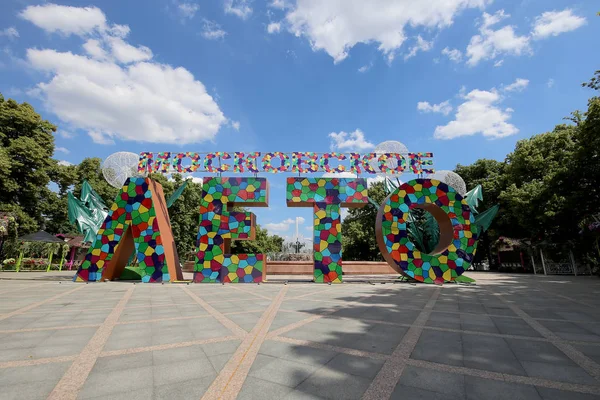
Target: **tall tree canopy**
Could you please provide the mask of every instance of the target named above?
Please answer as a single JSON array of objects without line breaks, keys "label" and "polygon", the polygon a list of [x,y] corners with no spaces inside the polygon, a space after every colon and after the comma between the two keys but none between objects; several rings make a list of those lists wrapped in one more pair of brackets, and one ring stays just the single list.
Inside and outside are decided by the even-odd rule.
[{"label": "tall tree canopy", "polygon": [[45,207],[52,195],[48,187],[50,180],[50,172],[58,163],[52,158],[54,151],[54,138],[52,132],[56,130],[55,126],[41,117],[28,103],[18,103],[11,99],[7,100],[0,94],[0,175],[1,179],[0,190],[0,210],[14,212],[19,219],[20,231],[26,233],[36,229],[45,222],[44,216]]}]

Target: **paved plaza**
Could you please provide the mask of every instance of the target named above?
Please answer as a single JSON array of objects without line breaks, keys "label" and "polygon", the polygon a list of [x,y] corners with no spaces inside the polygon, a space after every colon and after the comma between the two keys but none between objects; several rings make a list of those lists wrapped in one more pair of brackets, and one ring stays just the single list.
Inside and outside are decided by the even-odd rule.
[{"label": "paved plaza", "polygon": [[297,283],[231,284],[136,284],[121,282],[86,284],[68,282],[68,273],[46,275],[21,273],[0,273],[0,399],[261,399],[541,399],[600,399],[600,279],[587,277],[555,277],[470,273],[478,284],[434,286],[399,283],[350,283],[335,285]]}]

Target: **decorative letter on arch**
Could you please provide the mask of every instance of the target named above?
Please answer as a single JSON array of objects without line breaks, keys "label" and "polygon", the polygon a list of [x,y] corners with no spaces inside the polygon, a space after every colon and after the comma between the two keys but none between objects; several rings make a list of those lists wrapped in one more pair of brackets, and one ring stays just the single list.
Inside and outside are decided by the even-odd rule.
[{"label": "decorative letter on arch", "polygon": [[[476,250],[477,238],[474,229],[474,218],[466,201],[451,187],[437,180],[423,179],[416,179],[403,184],[385,199],[378,212],[376,226],[377,242],[384,258],[395,271],[421,282],[441,284],[445,281],[453,281],[467,269],[472,261]],[[430,255],[418,250],[408,237],[407,224],[410,209],[421,208],[431,213],[438,223],[440,230],[439,242]]]},{"label": "decorative letter on arch", "polygon": [[212,282],[241,283],[260,282],[264,279],[266,258],[264,254],[231,254],[230,247],[231,240],[255,240],[255,215],[250,212],[236,212],[231,210],[233,206],[254,207],[268,207],[268,186],[266,178],[239,178],[211,177],[203,180],[199,230],[197,240],[197,252],[194,270],[194,282],[201,282],[208,283]]}]

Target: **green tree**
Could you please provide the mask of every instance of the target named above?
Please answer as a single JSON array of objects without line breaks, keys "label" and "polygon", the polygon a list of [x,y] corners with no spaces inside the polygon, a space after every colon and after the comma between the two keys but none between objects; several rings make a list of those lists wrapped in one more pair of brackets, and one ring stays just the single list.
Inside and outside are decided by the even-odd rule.
[{"label": "green tree", "polygon": [[283,238],[277,235],[269,235],[268,231],[260,226],[256,226],[256,235],[255,240],[237,240],[232,242],[231,246],[231,250],[233,254],[239,253],[262,254],[277,252],[281,252],[284,240]]},{"label": "green tree", "polygon": [[[342,223],[342,239],[343,259],[350,261],[382,261],[383,259],[376,241],[375,230],[375,226],[378,209],[370,203],[362,208],[358,208],[350,209],[347,214]],[[383,182],[377,182],[369,187],[368,192],[369,198],[379,204],[383,202],[386,196]]]},{"label": "green tree", "polygon": [[27,233],[35,230],[44,225],[45,219],[45,206],[52,194],[48,187],[50,180],[49,170],[56,161],[52,159],[54,148],[54,138],[52,132],[56,130],[55,126],[41,117],[28,103],[18,103],[12,99],[6,100],[0,93],[0,170],[0,210],[13,212],[17,217],[20,228],[20,233]]}]

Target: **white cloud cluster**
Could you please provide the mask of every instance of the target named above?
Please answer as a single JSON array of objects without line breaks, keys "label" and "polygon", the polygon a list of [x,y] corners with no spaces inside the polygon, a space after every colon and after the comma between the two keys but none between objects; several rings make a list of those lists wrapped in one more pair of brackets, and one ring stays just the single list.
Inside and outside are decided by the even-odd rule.
[{"label": "white cloud cluster", "polygon": [[[269,232],[276,233],[280,233],[288,231],[293,224],[294,226],[297,220],[289,218],[281,222],[275,223],[268,223],[263,225]],[[305,224],[305,218],[301,217],[297,217],[299,226]]]},{"label": "white cloud cluster", "polygon": [[224,0],[224,10],[226,14],[231,14],[235,15],[240,18],[245,20],[251,15],[253,11],[249,4],[251,2],[248,0]]},{"label": "white cloud cluster", "polygon": [[445,101],[438,104],[433,104],[433,105],[426,101],[422,102],[418,102],[417,107],[418,110],[427,113],[432,112],[437,113],[441,113],[447,115],[452,111],[452,107],[450,104],[449,99]]},{"label": "white cloud cluster", "polygon": [[520,78],[517,78],[515,82],[504,87],[503,90],[507,92],[511,92],[515,91],[519,92],[523,90],[528,86],[529,82],[529,80]]},{"label": "white cloud cluster", "polygon": [[56,147],[55,150],[57,152],[61,152],[67,154],[71,153],[70,152],[67,148],[63,147]]},{"label": "white cloud cluster", "polygon": [[573,14],[572,9],[566,9],[562,11],[553,11],[545,12],[536,18],[533,26],[532,35],[534,39],[542,39],[551,36],[556,36],[560,34],[574,30],[586,24],[586,19]]},{"label": "white cloud cluster", "polygon": [[332,131],[329,135],[331,141],[330,143],[330,147],[332,151],[354,150],[362,150],[369,149],[375,147],[375,145],[367,140],[366,139],[363,132],[359,129],[354,130],[356,131],[348,133],[343,131],[337,133]]},{"label": "white cloud cluster", "polygon": [[492,15],[485,13],[483,15],[483,21],[480,27],[480,34],[472,37],[466,51],[468,58],[467,64],[471,66],[477,65],[480,61],[484,60],[493,59],[501,55],[505,55],[509,54],[516,55],[520,55],[531,51],[529,44],[529,37],[525,36],[520,36],[515,33],[513,26],[505,26],[496,30],[491,28],[502,20],[510,16],[504,13],[503,9]]},{"label": "white cloud cluster", "polygon": [[456,62],[460,62],[462,59],[462,54],[460,50],[456,49],[451,49],[447,47],[446,47],[442,50],[442,54],[447,56],[451,61]]},{"label": "white cloud cluster", "polygon": [[82,36],[96,30],[103,32],[108,30],[107,22],[105,14],[98,7],[79,7],[65,6],[53,4],[43,4],[45,5],[29,6],[22,11],[19,16],[50,33],[59,33],[67,36],[73,34]]},{"label": "white cloud cluster", "polygon": [[[463,136],[470,136],[480,133],[484,136],[490,138],[500,138],[512,135],[518,133],[518,129],[508,121],[513,110],[509,108],[503,110],[499,106],[503,99],[496,89],[493,88],[488,91],[475,89],[467,94],[460,95],[465,101],[458,107],[454,120],[443,126],[437,126],[435,130],[434,137],[438,139],[452,139]],[[514,84],[507,86],[522,87],[523,83],[517,83],[527,80],[517,80]]]},{"label": "white cloud cluster", "polygon": [[279,22],[272,22],[267,25],[267,32],[270,34],[277,33],[281,31],[281,23]]},{"label": "white cloud cluster", "polygon": [[215,40],[223,38],[227,33],[223,30],[219,24],[213,21],[207,20],[205,18],[203,25],[202,33],[201,33],[204,38],[211,40]]},{"label": "white cloud cluster", "polygon": [[418,35],[416,41],[416,43],[410,48],[409,53],[408,53],[404,56],[404,60],[406,60],[413,57],[417,54],[418,51],[422,51],[425,52],[431,50],[433,46],[433,41],[427,41],[423,39],[420,35]]},{"label": "white cloud cluster", "polygon": [[365,65],[364,65],[359,68],[358,67],[358,72],[363,73],[367,72],[372,66],[372,63],[369,64]]},{"label": "white cloud cluster", "polygon": [[18,38],[20,36],[19,33],[16,28],[12,27],[10,27],[2,30],[0,30],[0,36],[5,36],[9,38],[10,39]]},{"label": "white cloud cluster", "polygon": [[199,9],[199,5],[195,3],[191,2],[182,2],[177,5],[178,11],[181,16],[185,18],[192,19],[195,15]]},{"label": "white cloud cluster", "polygon": [[[468,57],[467,64],[472,67],[485,60],[492,60],[505,55],[515,55],[532,54],[530,43],[532,39],[543,39],[577,29],[586,23],[586,19],[573,14],[572,9],[566,9],[562,11],[554,11],[546,12],[536,17],[530,35],[521,35],[515,34],[515,28],[509,25],[496,29],[492,28],[510,15],[501,10],[492,15],[485,13],[479,29],[480,33],[472,37],[466,51]],[[503,60],[499,60],[493,66],[500,66]]]},{"label": "white cloud cluster", "polygon": [[47,108],[72,128],[80,128],[88,131],[91,138],[97,143],[110,144],[116,139],[163,143],[175,143],[182,144],[212,140],[227,120],[212,97],[207,92],[205,86],[186,69],[152,61],[153,53],[148,47],[132,45],[125,40],[130,28],[124,25],[109,25],[103,12],[94,6],[83,8],[46,4],[28,7],[20,13],[21,17],[50,33],[54,32],[64,35],[76,35],[82,38],[84,53],[61,52],[56,50],[31,48],[27,50],[27,60],[32,68],[49,73],[49,80],[38,84],[32,92],[40,95]]},{"label": "white cloud cluster", "polygon": [[[434,0],[424,1],[402,0],[348,0],[342,1],[296,0],[294,4],[287,5],[282,1],[274,1],[271,5],[277,4],[278,8],[286,7],[286,19],[289,30],[297,36],[307,38],[315,51],[323,50],[337,62],[344,60],[352,47],[359,43],[378,43],[378,49],[389,59],[393,58],[395,51],[399,49],[407,38],[404,31],[407,25],[413,28],[442,29],[451,25],[455,16],[466,8],[483,8],[490,0]],[[426,47],[425,43],[417,43],[416,52]]]},{"label": "white cloud cluster", "polygon": [[69,166],[74,165],[70,162],[65,160],[61,160],[56,164],[63,166]]}]

